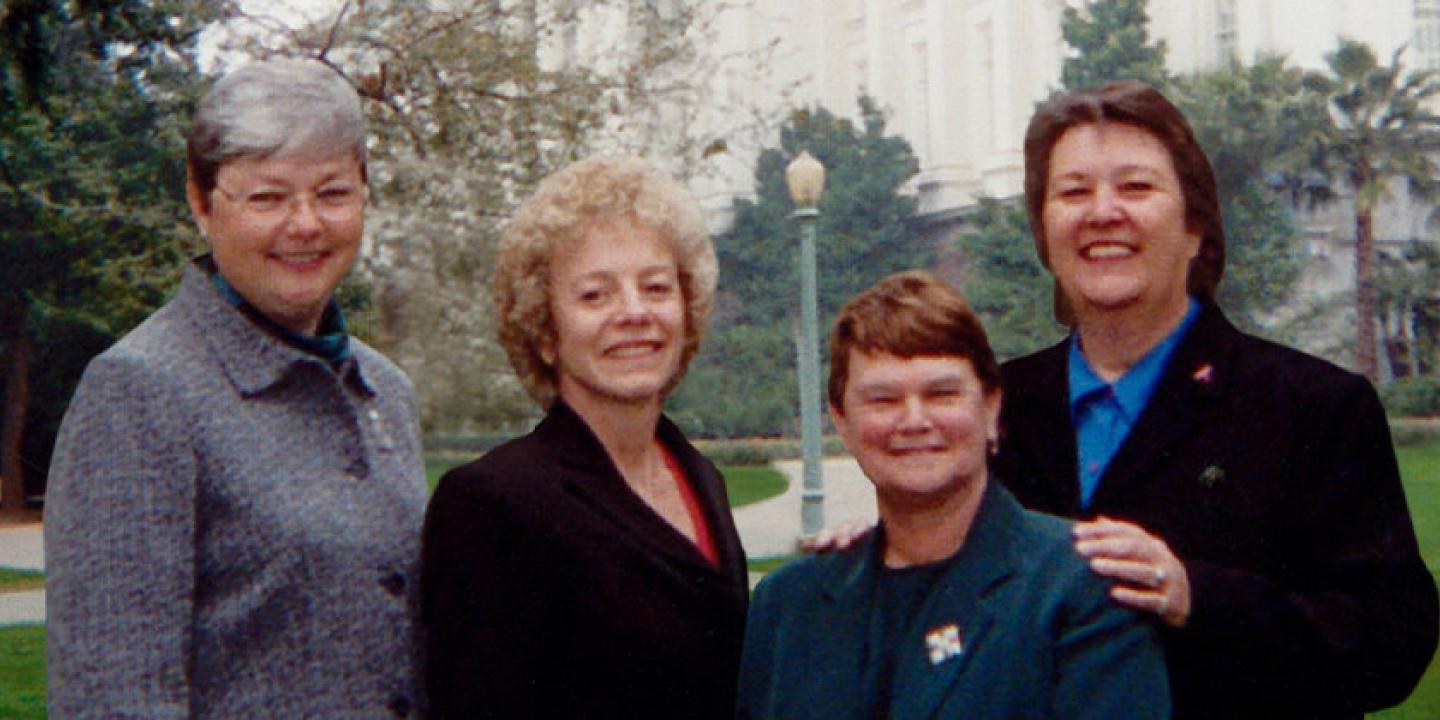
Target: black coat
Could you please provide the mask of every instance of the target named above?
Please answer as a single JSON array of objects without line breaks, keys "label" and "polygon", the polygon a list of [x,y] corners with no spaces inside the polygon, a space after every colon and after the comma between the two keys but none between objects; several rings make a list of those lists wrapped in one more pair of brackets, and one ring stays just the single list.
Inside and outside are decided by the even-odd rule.
[{"label": "black coat", "polygon": [[662,418],[657,434],[689,477],[718,548],[719,570],[709,564],[691,542],[647,506],[626,484],[596,437],[572,410],[558,402],[536,430],[446,474],[430,502],[424,534],[422,591],[428,655],[427,679],[433,715],[444,718],[731,718],[748,592],[745,560],[719,472],[688,443],[676,426]]},{"label": "black coat", "polygon": [[1005,364],[1001,448],[993,468],[1027,507],[1066,516],[1101,515],[1130,520],[1161,536],[1184,563],[1192,588],[1192,614],[1185,629],[1167,631],[1165,640],[1177,718],[1359,718],[1364,710],[1397,704],[1407,696],[1435,653],[1438,611],[1435,583],[1419,556],[1384,413],[1373,388],[1363,378],[1299,352],[1238,332],[1213,305],[1206,306],[1175,352],[1151,400],[1101,478],[1088,513],[1079,511],[1076,439],[1068,408],[1067,342]]}]

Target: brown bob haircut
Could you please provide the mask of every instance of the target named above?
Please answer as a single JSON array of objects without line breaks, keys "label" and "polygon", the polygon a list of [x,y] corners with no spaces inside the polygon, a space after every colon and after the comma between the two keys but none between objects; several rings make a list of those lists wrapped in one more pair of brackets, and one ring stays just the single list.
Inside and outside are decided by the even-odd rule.
[{"label": "brown bob haircut", "polygon": [[958,289],[924,271],[907,271],[890,275],[852,298],[840,311],[830,336],[830,372],[828,382],[828,399],[834,409],[843,413],[843,398],[847,383],[851,350],[867,353],[886,353],[905,358],[924,356],[952,356],[969,360],[987,396],[1000,390],[1000,370],[980,320]]},{"label": "brown bob haircut", "polygon": [[[1200,247],[1188,270],[1187,291],[1201,300],[1212,300],[1224,268],[1224,232],[1213,169],[1181,111],[1156,89],[1140,81],[1127,80],[1065,94],[1042,106],[1032,118],[1027,129],[1024,144],[1025,179],[1024,184],[1026,206],[1038,256],[1046,268],[1050,267],[1044,234],[1043,214],[1052,150],[1063,134],[1075,126],[1102,123],[1123,123],[1145,129],[1168,149],[1181,187],[1188,227],[1201,233]],[[1057,284],[1056,291],[1056,317],[1064,324],[1074,324]]]}]

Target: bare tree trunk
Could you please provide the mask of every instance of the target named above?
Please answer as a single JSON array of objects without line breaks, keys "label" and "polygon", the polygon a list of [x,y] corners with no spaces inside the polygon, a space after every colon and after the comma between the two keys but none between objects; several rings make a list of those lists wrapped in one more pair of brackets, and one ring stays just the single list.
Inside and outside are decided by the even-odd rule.
[{"label": "bare tree trunk", "polygon": [[1407,295],[1407,301],[1400,309],[1399,313],[1397,334],[1403,350],[1402,360],[1404,365],[1403,375],[1399,373],[1391,373],[1395,377],[1414,377],[1418,376],[1417,342],[1412,327],[1413,310]]},{"label": "bare tree trunk", "polygon": [[1355,218],[1356,226],[1355,255],[1356,294],[1356,371],[1374,383],[1378,383],[1379,377],[1378,369],[1376,316],[1378,301],[1374,278],[1375,248],[1373,233],[1373,218],[1371,209],[1357,209]]},{"label": "bare tree trunk", "polygon": [[0,514],[18,515],[26,512],[24,471],[21,454],[25,426],[28,414],[30,362],[32,348],[27,326],[28,309],[23,298],[10,297],[0,310],[0,329],[4,332],[6,356],[3,426],[0,430]]}]

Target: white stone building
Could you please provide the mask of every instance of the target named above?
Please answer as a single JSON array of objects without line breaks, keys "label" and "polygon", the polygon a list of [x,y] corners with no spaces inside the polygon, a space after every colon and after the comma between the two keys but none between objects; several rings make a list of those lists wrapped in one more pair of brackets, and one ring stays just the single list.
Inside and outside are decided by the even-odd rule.
[{"label": "white stone building", "polygon": [[[859,94],[870,93],[888,113],[890,130],[908,139],[920,159],[921,170],[907,189],[916,194],[928,226],[943,228],[981,196],[1012,197],[1021,193],[1023,130],[1037,102],[1058,86],[1061,62],[1069,50],[1060,36],[1060,17],[1066,5],[1083,5],[1081,0],[751,0],[728,9],[721,26],[719,51],[757,46],[779,37],[779,48],[769,83],[735,84],[720,76],[717,94],[731,105],[820,104],[838,113],[854,115]],[[1168,68],[1180,74],[1213,67],[1229,56],[1248,62],[1261,53],[1280,53],[1302,68],[1325,69],[1324,57],[1344,37],[1367,43],[1384,63],[1402,46],[1406,66],[1440,69],[1440,0],[1149,0],[1150,37],[1166,43]],[[1300,290],[1309,295],[1329,295],[1353,287],[1352,230],[1348,205],[1341,201],[1305,218],[1306,248],[1312,257]],[[711,159],[710,174],[696,183],[721,226],[731,198],[752,192],[754,149],[735,144],[730,153]],[[1397,197],[1376,215],[1376,234],[1382,245],[1424,236],[1429,208],[1413,207],[1397,188]]]},{"label": "white stone building", "polygon": [[[751,0],[734,4],[722,21],[719,53],[761,45],[778,37],[782,49],[772,70],[776,81],[736,87],[722,75],[715,97],[760,107],[776,103],[819,104],[841,114],[854,112],[857,96],[868,92],[890,113],[890,128],[910,141],[923,166],[914,184],[923,212],[939,212],[971,204],[980,195],[1006,197],[1020,192],[1022,133],[1035,104],[1058,85],[1061,63],[1067,51],[1059,30],[1062,9],[1081,0]],[[1299,67],[1319,69],[1342,36],[1368,43],[1384,61],[1396,49],[1407,44],[1406,64],[1440,69],[1440,0],[1150,0],[1151,37],[1166,43],[1169,69],[1180,74],[1214,66],[1227,56],[1248,60],[1263,52],[1281,53]],[[717,159],[712,194],[749,192],[750,157]],[[791,88],[784,97],[775,92],[780,86]]]}]

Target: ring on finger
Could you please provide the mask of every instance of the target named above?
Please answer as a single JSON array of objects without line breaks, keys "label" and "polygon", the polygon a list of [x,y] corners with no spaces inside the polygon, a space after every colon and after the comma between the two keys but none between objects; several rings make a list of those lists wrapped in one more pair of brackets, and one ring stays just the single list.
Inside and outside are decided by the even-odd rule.
[{"label": "ring on finger", "polygon": [[1157,568],[1154,572],[1153,585],[1155,587],[1160,587],[1167,581],[1167,572],[1162,568]]}]

